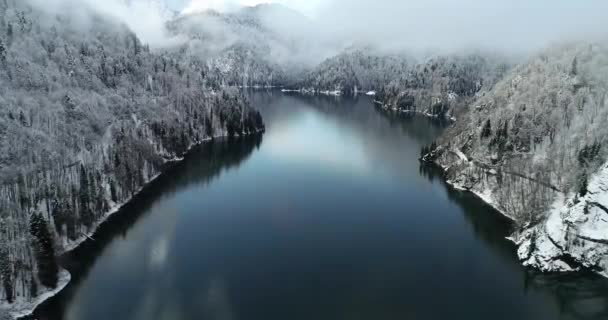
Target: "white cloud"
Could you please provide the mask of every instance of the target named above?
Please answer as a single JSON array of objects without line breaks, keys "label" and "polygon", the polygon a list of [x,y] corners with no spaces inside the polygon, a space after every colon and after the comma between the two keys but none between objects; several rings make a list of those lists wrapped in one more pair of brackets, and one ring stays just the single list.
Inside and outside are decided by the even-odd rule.
[{"label": "white cloud", "polygon": [[86,20],[86,18],[81,15],[87,11],[82,8],[87,7],[92,8],[94,12],[115,19],[128,26],[132,31],[136,33],[141,40],[153,47],[163,47],[173,45],[180,41],[180,39],[169,36],[165,26],[166,21],[171,18],[171,14],[163,4],[163,0],[106,0],[102,1],[96,0],[27,0],[41,8],[55,12],[70,12],[79,17]]},{"label": "white cloud", "polygon": [[184,8],[183,13],[197,12],[211,9],[219,11],[229,11],[244,6],[253,6],[268,3],[275,3],[284,5],[309,16],[314,16],[317,12],[317,10],[323,1],[321,0],[190,0],[189,4]]},{"label": "white cloud", "polygon": [[552,42],[601,36],[608,30],[608,19],[604,18],[608,10],[608,1],[602,0],[391,0],[208,0],[190,0],[189,10],[213,8],[222,11],[242,5],[253,5],[266,2],[280,3],[314,18],[316,22],[311,27],[313,33],[329,34],[354,43],[361,42],[411,49],[459,49],[473,47],[483,47],[504,50],[528,50],[543,47]]}]

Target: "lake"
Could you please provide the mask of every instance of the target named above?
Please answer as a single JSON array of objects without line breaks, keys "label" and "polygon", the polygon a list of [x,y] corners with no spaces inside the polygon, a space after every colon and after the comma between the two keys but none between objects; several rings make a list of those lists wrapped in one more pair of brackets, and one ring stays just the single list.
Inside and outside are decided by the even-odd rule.
[{"label": "lake", "polygon": [[275,92],[251,92],[251,103],[262,112],[268,129],[264,136],[218,141],[200,147],[169,171],[100,228],[94,239],[61,259],[62,265],[74,274],[71,285],[36,310],[36,319],[69,320],[170,320],[193,319],[229,320],[418,319],[550,319],[608,319],[608,280],[589,274],[544,275],[522,267],[516,259],[515,246],[505,239],[512,230],[509,221],[471,195],[450,189],[435,170],[421,167],[417,159],[421,147],[432,142],[444,126],[423,117],[389,115],[375,108],[370,98],[303,97]]}]

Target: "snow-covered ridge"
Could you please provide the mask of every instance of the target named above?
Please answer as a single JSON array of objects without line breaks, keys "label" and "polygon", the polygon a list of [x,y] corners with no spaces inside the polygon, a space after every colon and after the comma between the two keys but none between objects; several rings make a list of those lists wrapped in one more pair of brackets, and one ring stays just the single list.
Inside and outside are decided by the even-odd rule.
[{"label": "snow-covered ridge", "polygon": [[587,194],[583,197],[572,195],[557,198],[549,211],[546,222],[515,236],[515,242],[520,245],[518,254],[524,264],[548,271],[569,271],[577,268],[566,263],[573,260],[588,268],[608,277],[608,163],[590,180]]},{"label": "snow-covered ridge", "polygon": [[[594,271],[608,278],[608,163],[600,172],[593,176],[588,188],[588,194],[582,198],[573,193],[567,197],[559,193],[547,214],[547,219],[532,227],[522,229],[508,238],[518,246],[517,254],[523,265],[535,268],[545,272],[567,272],[578,271],[583,267]],[[469,162],[461,152],[452,152],[457,157],[448,165],[442,165],[442,168],[447,174],[456,167],[466,166],[470,169],[469,174],[448,178],[446,182],[455,189],[470,192],[512,221],[516,221],[496,196],[498,186],[489,179],[480,177],[486,174],[496,176],[496,172],[486,172],[482,174],[473,174],[479,169],[473,162]]]},{"label": "snow-covered ridge", "polygon": [[484,94],[475,94],[474,100],[464,108],[459,120],[440,137],[434,150],[430,150],[423,158],[444,168],[448,182],[457,187],[472,192],[513,220],[516,231],[511,238],[519,247],[517,252],[523,264],[545,271],[563,272],[586,268],[608,277],[608,188],[607,149],[608,132],[602,120],[608,117],[608,80],[605,76],[608,47],[592,43],[576,43],[550,48],[526,63],[516,67]]},{"label": "snow-covered ridge", "polygon": [[0,156],[0,307],[18,315],[64,284],[66,277],[56,277],[55,256],[74,248],[87,239],[102,222],[162,171],[166,163],[180,158],[191,147],[215,136],[235,136],[255,133],[264,127],[260,114],[251,108],[242,93],[236,89],[222,87],[222,81],[209,76],[204,65],[194,61],[186,63],[169,53],[154,53],[123,25],[116,25],[114,20],[100,17],[87,29],[59,13],[55,16],[30,5],[30,1],[6,0],[0,7],[0,19],[12,23],[0,24],[0,34],[11,34],[10,40],[0,42],[3,63],[0,67],[0,127],[4,128]]},{"label": "snow-covered ridge", "polygon": [[[59,275],[58,283],[56,288],[45,288],[35,297],[29,300],[24,297],[18,297],[12,304],[5,301],[0,301],[0,310],[3,310],[16,319],[31,315],[36,308],[45,301],[53,297],[63,290],[69,283],[71,279],[70,273],[66,270],[62,269]],[[62,254],[66,254],[76,249],[83,243],[87,241],[95,241],[94,235],[98,228],[108,220],[113,215],[117,213],[147,186],[164,173],[160,172],[146,179],[145,183],[134,192],[133,195],[118,203],[114,203],[108,211],[102,214],[100,219],[94,222],[94,226],[86,233],[82,233],[77,239],[70,241],[64,238],[61,246]],[[196,147],[209,142],[217,138],[227,137],[226,133],[217,135],[213,138],[208,138],[190,145],[185,153],[186,154]],[[185,157],[178,157],[176,156],[170,159],[166,159],[164,163],[175,163],[183,161]],[[264,129],[259,129],[249,134],[259,134],[263,133]],[[111,202],[109,198],[105,200]]]},{"label": "snow-covered ridge", "polygon": [[11,317],[17,319],[31,315],[34,310],[45,301],[53,297],[63,290],[68,285],[71,280],[71,274],[66,270],[62,269],[60,272],[57,287],[53,289],[46,289],[42,292],[34,299],[31,301],[19,300],[9,305],[6,301],[0,301],[0,319],[2,319],[2,312],[7,312],[7,317]]}]

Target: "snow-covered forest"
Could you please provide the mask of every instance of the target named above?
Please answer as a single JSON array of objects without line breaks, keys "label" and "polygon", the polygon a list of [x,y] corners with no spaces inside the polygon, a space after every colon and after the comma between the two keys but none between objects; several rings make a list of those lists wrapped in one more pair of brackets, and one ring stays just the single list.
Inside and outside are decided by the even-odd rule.
[{"label": "snow-covered forest", "polygon": [[20,0],[1,0],[0,5],[0,146],[0,272],[1,276],[0,307],[16,310],[39,295],[62,284],[55,256],[71,248],[89,234],[109,213],[136,193],[142,186],[160,173],[167,162],[180,158],[189,148],[212,137],[254,133],[264,128],[261,116],[249,107],[248,103],[239,91],[217,86],[217,79],[208,79],[205,66],[194,60],[176,59],[173,53],[154,53],[129,30],[115,21],[97,15],[86,24],[73,15],[48,13]]},{"label": "snow-covered forest", "polygon": [[[548,270],[574,270],[573,261],[608,275],[606,223],[607,130],[608,48],[604,44],[577,42],[553,46],[523,63],[494,53],[484,52],[415,56],[399,50],[381,51],[368,46],[312,41],[303,35],[310,22],[307,18],[279,6],[264,5],[229,13],[207,11],[173,17],[165,26],[175,45],[152,49],[123,23],[90,10],[86,5],[73,9],[79,14],[48,11],[35,6],[42,0],[0,0],[0,203],[0,308],[17,312],[31,308],[31,302],[68,281],[54,258],[85,240],[104,219],[159,174],[169,162],[180,159],[190,148],[214,137],[253,134],[265,129],[261,115],[252,108],[238,87],[281,87],[307,93],[355,94],[369,92],[383,109],[398,112],[415,112],[456,121],[442,137],[422,152],[422,159],[442,166],[451,184],[472,191],[517,222],[513,240],[520,245],[519,254],[524,263]],[[294,28],[286,28],[273,18],[280,14]]]},{"label": "snow-covered forest", "polygon": [[399,112],[417,112],[435,117],[452,119],[457,117],[457,113],[483,93],[493,88],[494,84],[500,80],[511,67],[512,63],[507,59],[498,55],[492,54],[475,53],[466,55],[450,55],[433,57],[421,63],[417,64],[410,69],[394,78],[379,89],[376,100],[386,109]]},{"label": "snow-covered forest", "polygon": [[173,49],[174,56],[199,61],[209,83],[216,85],[241,86],[272,86],[279,85],[285,82],[285,75],[282,67],[271,58],[275,56],[271,51],[275,48],[284,48],[283,43],[275,38],[274,34],[266,30],[259,19],[248,14],[222,14],[212,11],[178,17],[170,22],[168,28],[176,36],[187,37],[187,41],[177,49]]},{"label": "snow-covered forest", "polygon": [[423,152],[424,159],[436,162],[445,169],[449,180],[457,186],[474,192],[513,219],[518,225],[513,239],[521,245],[519,253],[524,263],[548,270],[571,270],[576,268],[573,261],[605,274],[608,269],[605,224],[606,214],[605,191],[605,168],[608,154],[606,148],[608,133],[604,121],[608,116],[606,105],[608,89],[608,47],[599,43],[570,43],[549,48],[511,71],[486,94],[465,105],[462,114],[454,126],[448,130],[438,142]]},{"label": "snow-covered forest", "polygon": [[322,91],[338,92],[341,94],[357,94],[357,92],[366,92],[378,89],[409,72],[410,65],[413,60],[404,54],[385,54],[376,52],[371,48],[348,48],[343,52],[324,61],[312,70],[305,73],[293,86],[300,90],[309,92]]}]

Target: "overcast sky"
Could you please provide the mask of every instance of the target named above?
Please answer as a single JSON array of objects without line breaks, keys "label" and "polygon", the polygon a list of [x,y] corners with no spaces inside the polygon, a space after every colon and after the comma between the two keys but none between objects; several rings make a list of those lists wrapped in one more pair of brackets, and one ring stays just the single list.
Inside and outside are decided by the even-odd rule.
[{"label": "overcast sky", "polygon": [[404,46],[406,41],[411,47],[445,47],[450,48],[474,46],[482,46],[500,49],[523,49],[543,47],[549,43],[566,40],[603,36],[608,30],[608,0],[350,0],[165,0],[187,11],[192,11],[208,9],[228,10],[238,5],[251,5],[270,2],[283,4],[303,13],[315,20],[319,31],[336,33],[366,39],[374,39],[387,45]]},{"label": "overcast sky", "polygon": [[282,4],[298,11],[310,17],[314,16],[318,13],[322,3],[328,0],[320,0],[166,0],[170,6],[174,8],[178,11],[193,11],[209,9],[213,9],[221,11],[228,10],[240,6],[252,6],[263,3],[277,3]]},{"label": "overcast sky", "polygon": [[[172,9],[179,12],[190,12],[209,9],[224,11],[234,9],[238,6],[272,2],[283,4],[310,17],[312,22],[308,27],[310,36],[331,36],[355,43],[372,44],[403,49],[428,50],[438,49],[485,48],[504,50],[526,51],[535,50],[559,41],[605,38],[608,31],[608,0],[128,0],[30,0],[45,6],[57,7],[57,3],[68,3],[72,5],[86,3],[103,13],[112,15],[124,21],[146,42],[160,46],[167,43],[163,30],[167,16],[158,13],[158,6],[150,5],[151,1],[163,2]],[[291,32],[290,20],[283,21],[278,16],[276,20],[283,23],[282,32]]]}]

